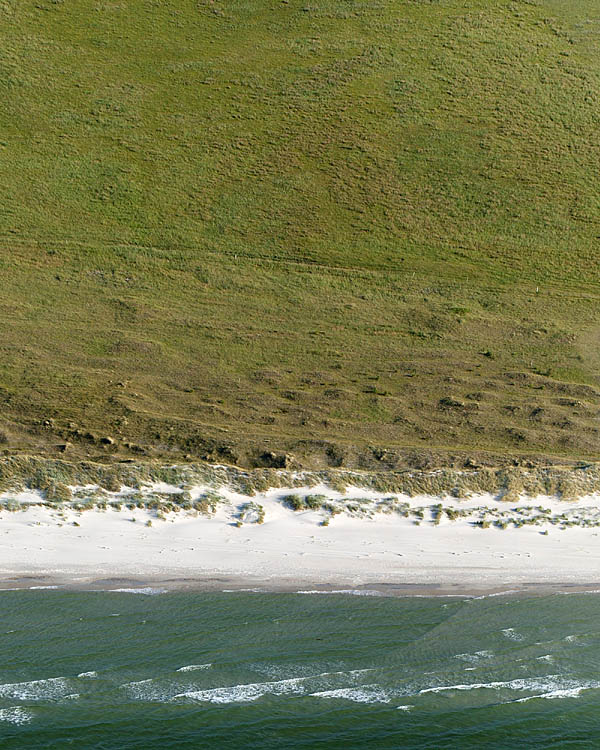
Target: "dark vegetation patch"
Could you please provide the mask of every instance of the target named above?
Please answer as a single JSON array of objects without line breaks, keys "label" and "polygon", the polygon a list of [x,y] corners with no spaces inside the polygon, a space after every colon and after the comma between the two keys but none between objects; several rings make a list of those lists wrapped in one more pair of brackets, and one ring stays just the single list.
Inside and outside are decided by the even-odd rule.
[{"label": "dark vegetation patch", "polygon": [[[87,461],[75,462],[37,457],[20,456],[0,459],[0,492],[15,492],[23,489],[40,490],[48,503],[59,504],[88,493],[87,486],[93,485],[96,489],[89,489],[90,497],[97,491],[104,492],[106,502],[125,504],[142,500],[142,491],[176,504],[209,513],[213,513],[221,500],[220,489],[225,487],[236,492],[250,496],[274,488],[298,488],[298,493],[288,493],[282,502],[293,510],[333,510],[332,502],[323,494],[300,492],[300,488],[325,485],[344,496],[347,487],[351,486],[383,493],[397,493],[411,497],[419,495],[465,498],[472,494],[488,493],[513,503],[523,496],[552,495],[565,500],[600,492],[600,464],[586,464],[559,466],[512,465],[499,468],[480,466],[457,468],[413,469],[382,471],[351,471],[330,468],[318,471],[305,471],[258,468],[251,470],[203,464],[116,463],[104,464]],[[191,489],[195,486],[207,487],[192,503]],[[159,483],[171,485],[171,491],[152,488]],[[358,507],[368,499],[358,499],[345,502]],[[260,511],[259,505],[250,505],[249,510]]]}]

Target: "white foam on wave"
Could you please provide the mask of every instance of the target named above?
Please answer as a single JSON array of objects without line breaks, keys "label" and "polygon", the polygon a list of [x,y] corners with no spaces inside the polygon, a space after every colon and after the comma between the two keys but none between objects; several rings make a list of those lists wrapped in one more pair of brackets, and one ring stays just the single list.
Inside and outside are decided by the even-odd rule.
[{"label": "white foam on wave", "polygon": [[0,722],[4,722],[19,725],[25,724],[31,722],[33,718],[33,715],[31,711],[21,706],[7,707],[9,708],[0,709]]},{"label": "white foam on wave", "polygon": [[266,695],[282,695],[291,694],[304,695],[309,693],[315,686],[311,688],[306,684],[316,680],[321,680],[328,677],[343,677],[355,680],[361,675],[374,670],[371,669],[361,669],[348,671],[328,672],[312,675],[258,683],[247,683],[230,686],[198,690],[190,690],[174,695],[171,700],[188,699],[200,702],[219,703],[252,702]]},{"label": "white foam on wave", "polygon": [[412,705],[399,705],[398,707],[397,705],[397,710],[407,711],[407,712],[412,710],[415,707]]},{"label": "white foam on wave", "polygon": [[483,599],[498,597],[520,593],[524,590],[520,589],[514,589],[512,590],[508,590],[486,594],[481,595],[472,597],[472,601],[481,600],[485,600]]},{"label": "white foam on wave", "polygon": [[412,599],[421,598],[429,599],[433,599],[433,598],[442,600],[450,598],[456,598],[460,599],[465,602],[471,602],[479,598],[473,595],[465,594],[417,594],[411,593],[406,595]]},{"label": "white foam on wave", "polygon": [[420,690],[418,694],[437,693],[448,691],[466,691],[482,689],[500,690],[504,689],[520,691],[543,691],[542,696],[547,697],[571,697],[575,695],[575,691],[580,691],[600,687],[600,682],[581,682],[558,675],[549,675],[545,677],[531,678],[518,678],[513,680],[482,683],[459,684],[433,687]]},{"label": "white foam on wave", "polygon": [[122,588],[108,590],[111,592],[116,593],[125,593],[147,595],[157,595],[167,593],[168,590],[163,588],[143,587],[139,588]]},{"label": "white foam on wave", "polygon": [[305,678],[292,678],[292,679],[261,683],[240,684],[233,686],[183,692],[174,696],[172,700],[181,699],[189,699],[200,702],[219,703],[252,702],[267,694],[280,695],[304,692],[303,682]]},{"label": "white foam on wave", "polygon": [[14,698],[22,700],[54,700],[63,698],[71,692],[71,688],[70,681],[63,677],[53,678],[17,683],[0,684],[0,698]]},{"label": "white foam on wave", "polygon": [[77,675],[78,678],[93,678],[97,677],[97,672],[95,671],[89,671],[85,672],[82,672]]},{"label": "white foam on wave", "polygon": [[139,701],[154,702],[158,702],[163,703],[172,700],[174,696],[180,694],[184,691],[194,692],[197,688],[181,681],[167,680],[159,678],[149,678],[144,680],[134,681],[120,685],[120,689],[126,691],[131,699]]},{"label": "white foam on wave", "polygon": [[209,663],[208,664],[194,665],[195,664],[183,666],[175,670],[178,672],[186,672],[200,670],[205,670],[211,668],[213,664]]},{"label": "white foam on wave", "polygon": [[[331,680],[347,682],[345,687],[357,686],[365,673],[374,671],[374,667],[357,670],[326,672],[260,682],[210,688],[200,687],[176,681],[167,681],[150,678],[123,684],[119,687],[126,691],[135,700],[164,702],[178,700],[189,700],[213,703],[229,703],[254,701],[264,695],[281,695],[290,693],[303,695],[316,690],[332,687]],[[176,671],[183,672],[211,668],[211,664],[205,665],[188,665]]]},{"label": "white foam on wave", "polygon": [[130,696],[135,700],[164,702],[170,698],[168,687],[164,685],[156,684],[153,678],[149,678],[143,680],[131,682],[121,685],[121,689],[126,690]]},{"label": "white foam on wave", "polygon": [[378,597],[385,596],[385,594],[379,591],[370,589],[343,589],[339,590],[301,590],[294,592],[298,594],[341,594],[357,596],[374,596]]},{"label": "white foam on wave", "polygon": [[325,672],[315,672],[318,666],[313,663],[303,664],[275,664],[253,663],[247,666],[254,671],[267,676],[272,681],[294,678],[311,679],[316,679],[328,677],[339,678],[337,677],[350,678],[353,685],[361,675],[375,671],[377,668],[366,668],[351,670],[332,670]]},{"label": "white foam on wave", "polygon": [[392,698],[391,694],[377,685],[362,685],[364,686],[349,688],[342,688],[311,693],[310,696],[314,697],[332,699],[344,699],[360,703],[387,703],[391,702]]},{"label": "white foam on wave", "polygon": [[494,658],[494,653],[488,650],[483,650],[473,653],[465,653],[457,654],[453,657],[469,663],[476,663],[484,659]]},{"label": "white foam on wave", "polygon": [[588,686],[584,685],[578,687],[567,689],[561,689],[522,698],[512,701],[515,703],[522,703],[537,699],[552,699],[575,698],[579,697],[582,691],[588,689]]},{"label": "white foam on wave", "polygon": [[60,586],[56,585],[43,585],[41,586],[31,586],[30,585],[29,590],[52,590],[61,588]]},{"label": "white foam on wave", "polygon": [[566,596],[574,595],[591,594],[600,594],[600,589],[589,589],[591,590],[571,591],[560,591],[556,593]]},{"label": "white foam on wave", "polygon": [[513,628],[507,628],[502,630],[503,635],[507,638],[514,641],[520,641],[524,640],[524,636],[519,633]]},{"label": "white foam on wave", "polygon": [[318,666],[313,663],[302,664],[286,663],[279,664],[263,663],[251,663],[247,665],[249,669],[261,675],[266,675],[265,679],[275,680],[286,679],[294,677],[309,677],[315,674]]}]

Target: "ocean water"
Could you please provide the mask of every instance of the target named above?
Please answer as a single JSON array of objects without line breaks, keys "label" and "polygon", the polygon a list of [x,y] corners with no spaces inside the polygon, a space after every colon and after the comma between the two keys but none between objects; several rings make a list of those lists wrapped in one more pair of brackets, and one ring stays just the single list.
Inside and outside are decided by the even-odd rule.
[{"label": "ocean water", "polygon": [[469,598],[394,598],[340,594],[303,594],[159,592],[149,589],[103,592],[73,592],[58,590],[0,591],[0,747],[4,749],[80,748],[105,750],[190,748],[247,749],[460,748],[591,748],[600,746],[600,595],[591,593]]}]

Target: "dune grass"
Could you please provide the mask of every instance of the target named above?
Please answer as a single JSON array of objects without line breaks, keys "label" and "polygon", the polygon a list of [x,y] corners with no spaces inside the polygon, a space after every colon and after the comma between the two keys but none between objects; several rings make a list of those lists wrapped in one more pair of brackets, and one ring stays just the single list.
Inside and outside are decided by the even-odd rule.
[{"label": "dune grass", "polygon": [[152,501],[172,501],[184,508],[192,506],[191,488],[203,488],[193,503],[194,509],[213,513],[223,498],[223,488],[251,498],[270,489],[282,489],[282,503],[294,511],[325,509],[332,512],[335,508],[326,495],[305,490],[323,485],[340,494],[340,502],[357,507],[369,502],[369,496],[349,499],[345,497],[348,487],[412,497],[425,496],[461,500],[477,495],[489,494],[506,503],[520,502],[524,497],[552,496],[567,502],[600,493],[600,464],[495,468],[489,467],[468,470],[453,468],[404,471],[356,471],[341,469],[306,471],[257,468],[248,471],[232,466],[216,466],[203,463],[188,463],[166,466],[154,461],[135,463],[99,463],[88,461],[69,461],[38,456],[0,457],[0,492],[11,496],[24,490],[37,491],[53,506],[77,499],[83,503],[97,496],[122,504]]},{"label": "dune grass", "polygon": [[416,0],[132,0],[0,0],[0,309],[3,325],[0,365],[1,439],[5,452],[66,450],[76,457],[144,454],[251,463],[288,451],[303,465],[359,465],[365,452],[384,463],[385,451],[411,448],[598,457],[600,422],[600,305],[598,147],[600,20],[592,1],[522,0],[420,2]]}]

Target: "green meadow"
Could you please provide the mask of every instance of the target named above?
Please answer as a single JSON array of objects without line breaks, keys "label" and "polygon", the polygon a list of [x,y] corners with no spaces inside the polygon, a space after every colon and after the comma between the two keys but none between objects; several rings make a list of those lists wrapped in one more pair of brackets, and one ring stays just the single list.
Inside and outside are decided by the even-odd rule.
[{"label": "green meadow", "polygon": [[0,439],[4,452],[65,452],[75,457],[205,458],[244,465],[399,466],[410,455],[518,456],[555,461],[598,458],[600,442],[600,8],[590,0],[0,0]]}]

